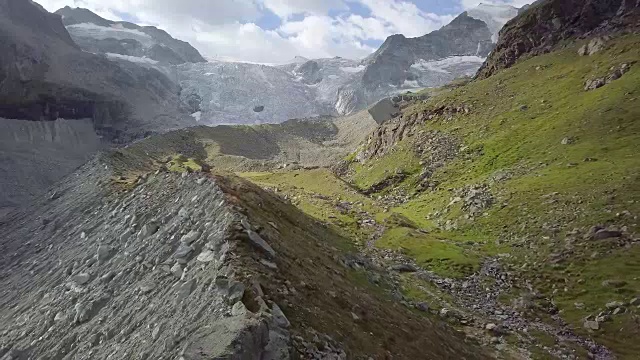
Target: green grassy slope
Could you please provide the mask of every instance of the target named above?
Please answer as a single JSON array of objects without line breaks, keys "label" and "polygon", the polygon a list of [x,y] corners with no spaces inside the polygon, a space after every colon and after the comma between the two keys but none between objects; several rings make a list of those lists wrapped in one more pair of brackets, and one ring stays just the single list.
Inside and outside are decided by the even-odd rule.
[{"label": "green grassy slope", "polygon": [[[434,190],[421,193],[392,210],[445,238],[470,240],[483,245],[476,254],[460,256],[463,252],[434,250],[424,241],[390,228],[380,245],[397,247],[418,259],[441,256],[454,269],[472,269],[475,257],[509,252],[511,265],[539,289],[550,294],[559,289],[553,297],[565,318],[581,329],[583,318],[615,300],[628,301],[640,293],[640,246],[621,247],[613,240],[595,242],[582,239],[590,227],[598,224],[625,227],[628,233],[637,233],[640,208],[640,69],[636,63],[622,78],[599,89],[587,92],[583,89],[586,79],[604,76],[623,63],[633,63],[640,58],[640,36],[627,36],[615,40],[606,51],[585,57],[578,56],[576,51],[580,44],[523,62],[486,80],[476,81],[407,110],[404,115],[423,112],[442,104],[471,106],[471,113],[455,115],[451,118],[437,117],[423,124],[424,130],[440,130],[462,140],[468,149],[481,149],[481,155],[468,159],[458,158],[435,172],[431,180],[439,185]],[[640,353],[640,345],[630,340],[638,335],[638,326],[629,323],[636,313],[636,309],[611,321],[595,334],[604,343],[629,356]],[[368,185],[384,179],[381,168],[392,166],[416,170],[399,187],[411,190],[420,171],[415,159],[398,165],[398,153],[410,158],[405,150],[363,164],[355,164],[355,185]],[[477,184],[488,184],[495,204],[474,220],[465,219],[459,202],[448,208],[458,189]],[[612,279],[624,282],[624,286],[615,290],[603,285],[603,281]],[[567,255],[563,261],[554,264],[550,258],[564,251]],[[456,223],[456,229],[444,232],[437,224]],[[573,303],[584,303],[584,308],[578,310]],[[508,174],[497,181],[496,174]],[[402,142],[401,149],[412,146]],[[442,266],[442,262],[434,262],[436,268]],[[577,235],[568,236],[576,228]],[[566,137],[570,144],[562,144]]]},{"label": "green grassy slope", "polygon": [[[329,173],[263,174],[248,177],[264,186],[276,186],[295,197],[302,209],[317,217],[344,229],[360,241],[373,233],[374,229],[358,226],[359,212],[336,213],[333,199],[344,197],[363,204],[359,207],[387,229],[376,242],[376,247],[398,250],[415,259],[418,264],[445,277],[463,277],[479,269],[483,259],[499,255],[522,285],[527,282],[555,302],[562,317],[574,326],[576,332],[592,337],[612,349],[622,358],[632,358],[640,352],[640,327],[635,320],[640,312],[634,305],[593,332],[583,328],[583,319],[604,309],[606,303],[613,301],[628,302],[640,293],[640,247],[631,240],[639,230],[637,217],[640,212],[640,66],[640,36],[630,35],[611,40],[607,49],[591,56],[580,57],[576,51],[583,43],[579,42],[554,52],[524,61],[487,79],[442,90],[427,103],[420,102],[404,110],[404,117],[425,113],[444,105],[468,107],[471,112],[437,116],[418,125],[422,132],[440,131],[461,144],[457,157],[435,170],[428,182],[435,185],[425,189],[418,187],[423,166],[429,163],[429,153],[417,152],[419,136],[407,137],[385,155],[358,164],[351,155],[350,175],[346,179],[354,188]],[[631,70],[619,79],[599,89],[584,91],[585,80],[607,75],[624,63],[632,64]],[[585,236],[593,225],[614,226],[624,231],[626,239],[587,240]],[[480,189],[491,198],[488,206],[470,216],[464,199],[470,188]],[[406,174],[403,179],[367,197],[354,192],[352,188],[368,189],[397,173]],[[420,299],[420,291],[408,284],[406,294]],[[514,288],[514,294],[503,296],[506,304],[519,295]],[[312,193],[322,193],[331,199],[319,200]],[[402,196],[405,201],[388,201],[392,196]],[[397,216],[406,221],[392,221]]]}]

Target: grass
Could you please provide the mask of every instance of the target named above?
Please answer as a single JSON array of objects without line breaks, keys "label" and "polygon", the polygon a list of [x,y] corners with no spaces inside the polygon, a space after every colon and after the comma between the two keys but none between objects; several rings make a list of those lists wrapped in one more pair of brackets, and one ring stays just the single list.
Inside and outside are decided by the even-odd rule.
[{"label": "grass", "polygon": [[[611,300],[628,300],[640,294],[640,251],[637,246],[622,249],[610,242],[587,242],[582,237],[589,227],[597,224],[625,226],[629,234],[640,231],[637,218],[640,214],[640,120],[640,64],[635,63],[623,77],[597,90],[583,91],[586,79],[607,75],[610,68],[640,60],[640,35],[627,35],[613,40],[607,50],[585,57],[576,55],[582,41],[552,53],[526,60],[485,80],[459,84],[431,93],[434,97],[404,110],[405,117],[444,105],[465,106],[471,108],[470,114],[437,117],[421,125],[424,131],[438,130],[461,140],[471,156],[461,156],[436,170],[431,179],[436,188],[420,192],[415,188],[421,167],[412,138],[406,138],[385,155],[359,164],[353,154],[346,158],[351,164],[350,186],[326,170],[243,175],[263,186],[278,187],[306,212],[341,229],[352,238],[361,240],[370,234],[357,225],[358,211],[365,211],[388,227],[376,246],[401,251],[426,268],[446,277],[462,277],[476,271],[485,257],[507,253],[506,265],[556,303],[563,316],[579,332],[595,337],[622,358],[631,358],[640,352],[636,341],[640,328],[633,321],[633,314],[621,315],[597,333],[589,334],[582,327],[583,318],[597,311]],[[495,204],[473,220],[467,219],[459,203],[449,205],[459,189],[478,184],[487,184]],[[383,206],[359,193],[354,189],[368,189],[398,173],[404,173],[408,178],[382,192],[398,190],[413,195],[404,203],[382,212]],[[403,279],[402,284],[410,298],[425,299],[421,293],[425,287],[410,279]],[[355,210],[344,213],[336,211],[336,200],[360,203]],[[558,264],[549,263],[549,255],[568,250],[567,260]],[[602,281],[609,279],[626,281],[621,289],[602,287]],[[448,221],[458,224],[456,228],[445,231],[439,226]],[[571,243],[566,234],[576,228],[579,233]],[[585,303],[584,309],[576,309],[575,302]],[[494,179],[497,173],[509,174],[499,180]],[[571,144],[562,144],[564,138],[572,139]]]},{"label": "grass", "polygon": [[[440,94],[427,103],[419,103],[406,111],[406,115],[425,111],[440,104],[469,105],[473,111],[467,115],[455,115],[451,121],[438,117],[424,125],[424,130],[441,130],[462,139],[467,147],[481,150],[482,155],[471,160],[459,158],[437,171],[433,178],[439,185],[435,190],[425,192],[393,210],[432,232],[427,236],[403,229],[389,229],[378,245],[401,250],[429,268],[442,274],[463,275],[474,269],[480,258],[499,252],[510,252],[514,268],[525,264],[535,272],[523,273],[557,302],[566,319],[581,330],[583,318],[608,302],[622,297],[627,301],[640,292],[638,280],[639,248],[619,250],[610,244],[577,244],[564,269],[547,265],[547,256],[564,248],[564,234],[577,227],[583,231],[594,224],[613,224],[627,227],[629,232],[639,231],[635,216],[640,213],[640,158],[637,147],[640,142],[640,68],[636,65],[620,79],[602,88],[587,92],[583,90],[585,79],[606,75],[611,67],[640,60],[640,36],[626,36],[616,40],[608,50],[589,57],[579,57],[575,51],[581,44],[525,61],[488,79],[471,83]],[[455,190],[470,184],[489,184],[498,205],[488,210],[486,215],[471,221],[465,220],[458,204],[446,210]],[[414,175],[416,159],[406,160],[412,143],[400,143],[398,153],[353,166],[357,186],[366,186],[383,177],[384,170],[396,167],[411,169]],[[447,220],[457,221],[459,228],[446,235],[452,238],[467,238],[479,244],[480,254],[469,252],[454,243],[437,241],[445,234],[436,227],[436,220],[443,222]],[[630,339],[608,329],[595,335],[623,356],[640,352]],[[600,285],[605,278],[621,279],[628,283],[621,294]],[[573,285],[553,295],[552,283],[564,289],[567,268],[573,274],[569,280]],[[498,171],[511,173],[510,178],[502,181],[491,181]],[[574,302],[585,302],[585,310],[575,309]],[[573,144],[562,145],[563,138],[573,138]],[[506,245],[495,246],[493,240],[501,238]],[[633,216],[615,216],[626,211]]]},{"label": "grass", "polygon": [[170,161],[166,164],[169,171],[181,173],[186,172],[202,171],[202,167],[196,160],[192,158],[188,158],[183,155],[172,156]]},{"label": "grass", "polygon": [[395,147],[393,151],[380,158],[368,163],[364,165],[356,164],[355,167],[356,172],[352,179],[353,183],[359,188],[363,189],[367,189],[376,184],[398,173],[411,174],[416,174],[420,169],[420,159],[416,156],[408,142],[402,142]]},{"label": "grass", "polygon": [[387,230],[382,237],[377,243],[377,246],[394,250],[398,250],[410,256],[416,260],[418,264],[433,271],[437,274],[446,277],[460,277],[471,274],[479,268],[480,264],[480,258],[474,251],[452,241],[446,239],[438,238],[429,234],[424,234],[409,228],[398,227]]}]

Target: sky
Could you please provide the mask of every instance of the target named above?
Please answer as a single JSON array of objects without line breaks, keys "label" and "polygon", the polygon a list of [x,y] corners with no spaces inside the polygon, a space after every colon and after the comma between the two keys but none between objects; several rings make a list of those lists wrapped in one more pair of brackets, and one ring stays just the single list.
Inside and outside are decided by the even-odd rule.
[{"label": "sky", "polygon": [[376,50],[388,36],[399,33],[409,37],[420,36],[440,28],[448,23],[458,14],[482,2],[493,4],[508,4],[519,7],[534,0],[300,0],[35,0],[51,12],[65,6],[88,8],[106,19],[128,21],[143,25],[153,25],[168,31],[172,36],[191,43],[206,57],[212,59],[264,63],[285,63],[297,56],[309,58],[342,57],[356,59],[363,58]]}]

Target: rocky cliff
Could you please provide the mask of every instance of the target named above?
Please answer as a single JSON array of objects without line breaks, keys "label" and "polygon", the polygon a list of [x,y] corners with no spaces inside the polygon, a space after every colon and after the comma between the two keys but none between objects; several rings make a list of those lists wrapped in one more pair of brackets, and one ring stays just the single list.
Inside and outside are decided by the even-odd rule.
[{"label": "rocky cliff", "polygon": [[[51,14],[32,1],[14,0],[0,0],[0,118],[4,150],[1,169],[9,175],[2,179],[8,183],[0,191],[0,203],[4,206],[20,203],[41,192],[86,160],[102,144],[123,144],[151,133],[187,126],[195,123],[180,100],[180,87],[159,71],[127,62],[120,63],[82,51],[73,41],[58,15]],[[89,133],[85,131],[88,123],[93,130]],[[58,120],[78,120],[77,124]],[[21,177],[35,180],[20,181]],[[78,139],[79,134],[86,137]]]},{"label": "rocky cliff", "polygon": [[0,54],[0,97],[0,117],[16,119],[43,120],[92,118],[98,133],[110,140],[127,141],[148,132],[183,126],[193,121],[184,115],[179,95],[180,88],[160,72],[131,64],[121,65],[105,58],[81,51],[73,41],[64,27],[58,15],[48,13],[32,1],[2,0],[0,4],[0,48],[4,50]]},{"label": "rocky cliff", "polygon": [[500,33],[500,38],[496,48],[478,72],[477,77],[481,79],[492,75],[501,69],[507,68],[515,64],[518,60],[549,52],[564,40],[591,37],[619,32],[633,32],[638,31],[640,20],[640,3],[636,0],[543,0],[536,3],[507,24]]},{"label": "rocky cliff", "polygon": [[96,53],[109,53],[137,57],[145,57],[161,63],[174,65],[186,63],[207,62],[197,50],[188,43],[174,38],[166,32],[152,26],[141,26],[128,22],[119,22],[107,20],[86,9],[80,8],[72,8],[68,6],[57,11],[56,14],[60,15],[64,24],[75,42],[84,50]]}]

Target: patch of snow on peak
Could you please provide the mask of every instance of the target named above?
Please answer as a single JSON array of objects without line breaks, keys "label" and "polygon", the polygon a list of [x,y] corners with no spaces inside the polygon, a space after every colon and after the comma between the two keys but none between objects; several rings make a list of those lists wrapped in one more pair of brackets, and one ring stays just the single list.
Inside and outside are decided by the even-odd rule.
[{"label": "patch of snow on peak", "polygon": [[367,68],[363,65],[358,65],[360,66],[350,67],[341,67],[340,70],[347,73],[357,73],[365,70]]},{"label": "patch of snow on peak", "polygon": [[438,60],[430,61],[421,60],[413,64],[411,68],[421,71],[430,71],[438,73],[448,74],[452,73],[452,68],[456,68],[460,66],[460,65],[475,64],[481,65],[485,60],[484,58],[476,56],[454,56]]},{"label": "patch of snow on peak", "polygon": [[518,9],[509,5],[501,5],[481,4],[476,7],[467,11],[468,16],[486,23],[492,33],[492,42],[497,43],[499,32],[506,23],[513,18],[518,15]]},{"label": "patch of snow on peak", "polygon": [[137,41],[148,47],[152,46],[156,43],[151,36],[141,31],[133,29],[129,29],[122,27],[107,27],[101,26],[91,23],[81,23],[72,25],[66,27],[71,34],[80,37],[85,37],[101,40],[112,38],[119,40],[132,39]]},{"label": "patch of snow on peak", "polygon": [[417,80],[411,80],[413,81],[407,80],[405,80],[402,86],[404,88],[410,88],[414,89],[415,88],[419,88],[420,86]]},{"label": "patch of snow on peak", "polygon": [[132,56],[113,53],[107,53],[105,54],[108,58],[113,59],[118,59],[136,63],[141,64],[146,64],[153,65],[158,64],[158,61],[149,58],[143,57],[138,57]]}]

